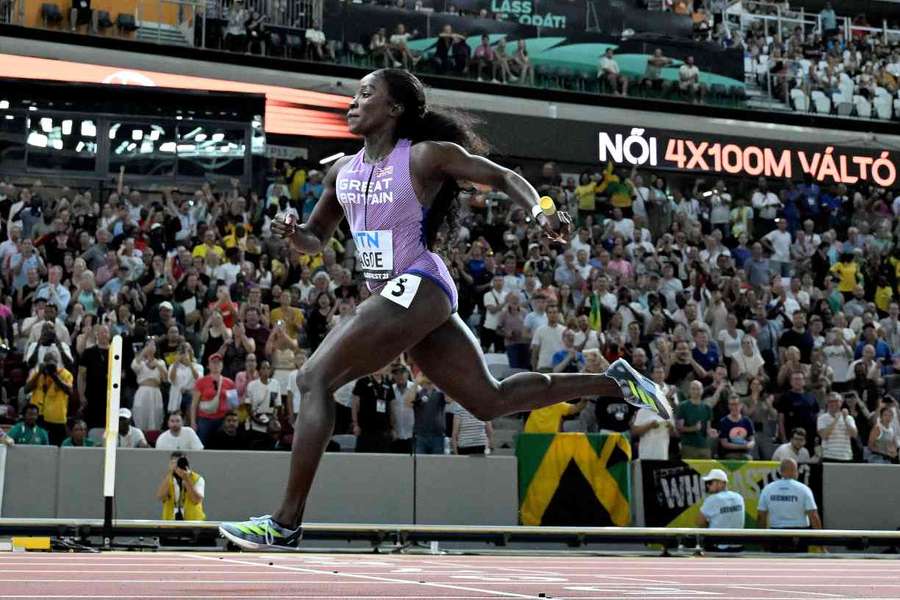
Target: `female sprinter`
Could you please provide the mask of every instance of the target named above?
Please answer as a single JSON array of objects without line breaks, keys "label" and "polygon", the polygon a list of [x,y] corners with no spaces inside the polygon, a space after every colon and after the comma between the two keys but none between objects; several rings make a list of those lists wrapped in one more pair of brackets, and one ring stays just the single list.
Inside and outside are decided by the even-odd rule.
[{"label": "female sprinter", "polygon": [[478,343],[456,312],[457,291],[442,259],[431,251],[437,232],[454,208],[459,180],[488,185],[503,192],[538,219],[549,237],[565,243],[569,224],[541,213],[537,191],[519,175],[473,153],[485,148],[463,115],[428,109],[423,84],[408,71],[383,68],[364,77],[347,113],[349,130],[364,137],[364,147],[355,155],[337,160],[324,180],[324,190],[307,223],[298,226],[284,221],[272,226],[274,232],[287,237],[301,253],[319,253],[344,217],[348,218],[363,274],[374,294],[359,306],[357,314],[332,330],[305,364],[298,381],[303,400],[295,426],[289,478],[282,504],[272,515],[220,525],[221,534],[238,546],[252,550],[295,547],[302,534],[301,520],[310,488],[335,423],[334,390],[351,381],[377,371],[406,351],[433,383],[483,421],[586,396],[621,398],[669,416],[665,397],[653,382],[637,373],[625,361],[616,361],[605,374],[557,374],[519,373],[499,382],[489,374]]}]

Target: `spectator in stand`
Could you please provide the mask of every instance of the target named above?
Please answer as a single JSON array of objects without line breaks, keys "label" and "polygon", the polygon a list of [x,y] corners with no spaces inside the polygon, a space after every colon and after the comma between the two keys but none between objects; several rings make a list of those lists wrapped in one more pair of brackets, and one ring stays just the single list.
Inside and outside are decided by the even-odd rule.
[{"label": "spectator in stand", "polygon": [[281,397],[282,390],[278,381],[271,378],[271,364],[266,360],[259,362],[259,378],[252,381],[247,385],[247,390],[243,402],[248,405],[249,419],[249,430],[252,444],[254,440],[266,438],[273,431],[274,423],[277,422],[282,404]]},{"label": "spectator in stand", "polygon": [[390,49],[385,28],[382,27],[370,37],[369,46],[369,54],[375,61],[382,60],[384,69],[385,68],[402,66],[400,62],[395,60]]},{"label": "spectator in stand", "polygon": [[614,94],[627,96],[629,82],[628,78],[621,74],[619,66],[614,57],[614,49],[609,46],[599,61],[599,67],[597,77],[601,82],[605,81],[609,86]]},{"label": "spectator in stand", "polygon": [[174,360],[168,370],[168,381],[170,385],[167,407],[167,412],[178,411],[184,413],[190,410],[194,385],[203,375],[203,367],[196,361],[191,344],[182,341],[178,346],[178,350]]},{"label": "spectator in stand", "polygon": [[687,93],[690,103],[695,103],[698,99],[702,103],[706,89],[704,85],[700,83],[700,73],[699,68],[695,65],[693,56],[688,56],[685,62],[679,69],[679,88],[682,93]]},{"label": "spectator in stand", "polygon": [[69,437],[65,438],[60,446],[67,447],[95,447],[95,442],[87,437],[87,424],[82,420],[76,419],[71,422]]},{"label": "spectator in stand", "polygon": [[718,425],[719,439],[719,458],[735,460],[751,460],[755,444],[755,432],[753,422],[747,417],[742,414],[743,404],[737,395],[731,395],[728,399],[728,407],[729,413],[720,420]]},{"label": "spectator in stand", "polygon": [[306,58],[321,61],[327,59],[333,61],[334,57],[332,50],[327,43],[325,35],[319,18],[314,18],[312,26],[308,28],[305,33],[306,45]]},{"label": "spectator in stand", "polygon": [[498,334],[502,336],[510,369],[530,369],[529,341],[529,333],[525,325],[526,312],[521,306],[520,294],[516,292],[508,292],[505,297],[505,307],[500,314],[497,329]]},{"label": "spectator in stand", "polygon": [[898,464],[898,444],[900,444],[900,434],[894,426],[895,413],[893,407],[885,405],[880,408],[877,419],[870,433],[868,440],[868,453],[867,462],[878,464]]},{"label": "spectator in stand", "polygon": [[450,49],[451,71],[457,75],[462,75],[468,73],[468,69],[470,62],[470,58],[471,50],[464,35],[454,36]]},{"label": "spectator in stand", "polygon": [[206,448],[212,450],[247,450],[249,446],[245,431],[239,427],[239,418],[237,412],[230,411],[225,414],[221,428],[212,434]]},{"label": "spectator in stand", "polygon": [[355,384],[353,390],[352,418],[353,422],[353,434],[357,437],[356,452],[364,452],[386,453],[390,452],[391,440],[391,401],[393,397],[392,382],[387,372],[384,370],[378,373],[361,378]]},{"label": "spectator in stand", "polygon": [[493,75],[495,72],[495,65],[496,59],[494,50],[491,45],[489,34],[483,34],[481,37],[481,42],[475,49],[473,53],[472,62],[477,72],[477,81],[483,81],[483,74],[486,68],[492,75],[492,83],[500,83]]},{"label": "spectator in stand", "polygon": [[681,456],[686,459],[695,458],[711,458],[711,450],[709,441],[712,437],[718,439],[718,433],[711,428],[712,410],[702,402],[703,386],[701,382],[695,379],[690,384],[688,390],[687,401],[680,402],[675,411],[675,416],[679,433],[681,437]]},{"label": "spectator in stand", "polygon": [[480,421],[458,403],[454,402],[451,409],[453,415],[453,427],[451,437],[451,452],[458,455],[487,455],[493,446],[493,428],[491,423]]},{"label": "spectator in stand", "polygon": [[832,392],[828,397],[826,406],[827,412],[819,415],[817,421],[817,431],[822,441],[823,455],[823,462],[853,462],[852,439],[858,436],[857,428],[854,420],[850,417],[848,408],[841,408],[842,398],[840,394]]},{"label": "spectator in stand", "polygon": [[[817,422],[817,416],[819,412],[819,406],[813,394],[805,392],[805,385],[806,377],[802,371],[795,371],[790,376],[790,389],[781,395],[775,406],[779,414],[779,421],[778,438],[782,440],[788,439],[786,433],[800,427],[806,431],[818,431]],[[812,450],[814,439],[807,437],[807,449]]]},{"label": "spectator in stand", "polygon": [[403,454],[412,454],[414,450],[415,409],[405,401],[407,393],[414,394],[417,389],[417,384],[409,379],[409,372],[403,364],[396,364],[391,368],[393,396],[391,402],[392,440],[392,452]]},{"label": "spectator in stand", "polygon": [[506,301],[504,293],[504,275],[499,272],[492,277],[492,287],[483,295],[483,305],[485,309],[485,316],[481,327],[480,338],[482,342],[482,349],[486,353],[492,350],[498,353],[505,352],[504,337],[498,332],[499,322],[506,305]]},{"label": "spectator in stand", "polygon": [[245,8],[243,0],[234,0],[232,4],[227,10],[225,15],[227,22],[224,34],[224,46],[226,50],[237,52],[245,52],[247,43],[246,36],[246,25],[250,17],[249,11]]},{"label": "spectator in stand", "polygon": [[131,367],[137,379],[138,389],[135,395],[132,409],[134,414],[134,422],[141,429],[147,431],[160,429],[165,412],[160,387],[163,381],[166,381],[167,375],[164,361],[156,358],[157,347],[155,340],[151,338],[131,363]]},{"label": "spectator in stand", "polygon": [[517,44],[516,51],[513,56],[512,61],[512,68],[519,80],[524,84],[534,86],[534,75],[535,77],[534,67],[530,60],[527,49],[526,43],[524,39],[518,39]]},{"label": "spectator in stand", "polygon": [[554,373],[576,373],[581,372],[585,364],[585,358],[575,345],[575,332],[570,329],[565,329],[562,334],[562,348],[554,354],[551,360],[552,368]]},{"label": "spectator in stand", "polygon": [[444,442],[446,435],[446,423],[445,414],[447,403],[445,394],[435,387],[425,375],[420,373],[416,376],[415,387],[408,389],[404,396],[404,402],[413,408],[414,414],[414,426],[415,454],[444,454]]},{"label": "spectator in stand", "polygon": [[398,58],[404,68],[408,69],[416,66],[420,57],[413,54],[407,45],[410,38],[414,38],[418,34],[417,30],[410,33],[406,31],[404,24],[397,24],[395,31],[390,37],[390,48],[392,56]]},{"label": "spectator in stand", "polygon": [[238,398],[235,382],[222,374],[222,355],[216,354],[210,357],[208,365],[209,374],[199,378],[194,385],[190,421],[196,428],[199,439],[205,444],[211,435],[221,427],[225,414],[238,406]]},{"label": "spectator in stand", "polygon": [[792,459],[799,464],[807,464],[812,462],[809,452],[806,447],[806,431],[802,428],[796,428],[792,431],[790,441],[784,443],[778,447],[772,455],[771,460],[780,462],[786,459]]},{"label": "spectator in stand", "polygon": [[66,427],[68,415],[68,406],[73,394],[73,375],[67,370],[59,366],[54,355],[48,354],[41,365],[32,371],[25,385],[25,392],[31,392],[31,403],[38,407],[40,415],[39,424],[48,433],[50,444],[59,446],[66,437]]},{"label": "spectator in stand", "polygon": [[494,52],[494,62],[493,79],[496,80],[499,71],[500,77],[500,81],[504,84],[511,82],[516,82],[518,78],[513,74],[511,66],[513,58],[508,52],[505,37],[498,40]]},{"label": "spectator in stand", "polygon": [[555,305],[551,305],[546,309],[547,325],[540,326],[535,331],[532,338],[531,347],[532,356],[531,363],[538,371],[549,372],[553,367],[552,359],[555,354],[563,349],[562,333],[567,329],[560,322],[560,315],[559,308]]},{"label": "spectator in stand", "polygon": [[645,409],[639,409],[636,413],[630,427],[630,432],[633,437],[638,439],[638,457],[643,460],[669,460],[669,453],[670,439],[674,429],[672,422],[661,417],[658,413]]},{"label": "spectator in stand", "polygon": [[173,452],[170,457],[169,467],[164,476],[157,491],[157,498],[163,504],[162,515],[162,520],[173,520],[202,521],[206,519],[203,507],[203,501],[205,494],[205,479],[199,474],[191,470],[187,457],[181,452]]},{"label": "spectator in stand", "polygon": [[587,405],[587,398],[582,398],[578,403],[574,404],[567,402],[562,402],[538,409],[532,410],[529,415],[524,427],[524,433],[557,433],[562,431],[562,424],[565,418],[578,416]]},{"label": "spectator in stand", "polygon": [[171,450],[201,450],[205,447],[203,443],[197,435],[193,428],[184,425],[182,412],[176,411],[169,414],[167,418],[167,430],[161,433],[157,439],[155,447],[158,449]]},{"label": "spectator in stand", "polygon": [[[465,38],[459,34],[453,32],[452,25],[448,23],[444,25],[437,39],[433,60],[437,74],[443,74],[452,69],[451,49],[457,38]],[[394,67],[398,67],[402,65],[395,61]]]},{"label": "spectator in stand", "polygon": [[645,72],[641,81],[641,86],[647,89],[653,89],[665,93],[667,87],[662,76],[662,69],[672,64],[672,59],[664,56],[661,48],[656,48],[652,56],[647,61]]},{"label": "spectator in stand", "polygon": [[106,417],[109,369],[109,350],[111,337],[109,327],[105,325],[100,325],[96,328],[96,345],[86,349],[81,355],[79,359],[77,386],[80,407],[79,411],[84,417],[89,429],[106,427]]},{"label": "spectator in stand", "polygon": [[29,404],[24,407],[22,414],[24,418],[11,428],[8,434],[15,444],[22,445],[50,445],[50,439],[47,431],[38,425],[38,419],[40,410],[35,404]]},{"label": "spectator in stand", "polygon": [[132,416],[132,412],[127,408],[122,407],[119,411],[118,420],[119,418],[118,439],[117,448],[146,448],[150,447],[146,440],[143,432],[131,424]]}]

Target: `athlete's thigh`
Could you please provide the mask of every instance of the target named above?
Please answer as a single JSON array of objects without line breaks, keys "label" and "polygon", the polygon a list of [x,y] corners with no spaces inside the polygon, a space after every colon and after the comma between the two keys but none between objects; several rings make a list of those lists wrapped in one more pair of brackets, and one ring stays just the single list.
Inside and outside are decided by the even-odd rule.
[{"label": "athlete's thigh", "polygon": [[404,307],[380,295],[374,295],[361,303],[352,317],[328,333],[323,341],[303,368],[310,381],[319,381],[332,390],[352,380],[375,372],[387,365],[407,349],[422,339],[449,317],[450,309],[449,301],[441,289],[431,281],[423,279],[409,307]]},{"label": "athlete's thigh", "polygon": [[412,359],[434,384],[452,398],[467,407],[481,400],[489,400],[497,390],[497,382],[489,371],[478,340],[465,324],[458,314],[454,313],[446,322],[426,336],[408,351]]}]

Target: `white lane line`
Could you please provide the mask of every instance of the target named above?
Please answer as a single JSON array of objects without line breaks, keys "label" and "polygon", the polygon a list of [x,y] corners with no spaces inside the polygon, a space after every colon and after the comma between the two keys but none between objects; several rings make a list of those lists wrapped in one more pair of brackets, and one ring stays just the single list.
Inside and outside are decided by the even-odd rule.
[{"label": "white lane line", "polygon": [[[375,581],[386,583],[406,583],[406,580],[354,573],[340,572],[336,573],[321,570],[273,564],[271,568],[306,573]],[[465,586],[454,585],[425,582],[418,582],[418,585],[461,591],[474,592],[496,596],[532,599],[539,598],[535,595],[521,594],[496,590],[489,590]],[[255,567],[261,566],[256,562],[227,558],[216,558],[204,556],[195,557],[213,561],[220,560],[232,564],[247,565]]]},{"label": "white lane line", "polygon": [[797,590],[795,589],[787,590],[755,586],[741,585],[732,585],[731,588],[736,589],[759,591],[773,592],[781,594],[785,593],[802,594],[813,595],[817,597],[833,597],[840,598],[843,596],[839,594],[833,594],[821,592],[812,592]]}]

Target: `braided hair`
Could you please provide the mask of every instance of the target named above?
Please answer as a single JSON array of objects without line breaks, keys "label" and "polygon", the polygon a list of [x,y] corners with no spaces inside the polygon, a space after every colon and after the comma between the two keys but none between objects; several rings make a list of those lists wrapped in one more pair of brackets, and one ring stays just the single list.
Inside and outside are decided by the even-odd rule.
[{"label": "braided hair", "polygon": [[[390,97],[405,108],[398,121],[395,133],[397,139],[405,138],[414,143],[422,141],[443,141],[455,143],[474,154],[485,154],[488,150],[488,144],[473,130],[478,121],[466,112],[445,108],[435,109],[426,104],[425,87],[415,75],[403,69],[381,69],[372,74],[382,79],[387,86]],[[424,228],[427,248],[433,250],[438,233],[445,223],[448,229],[447,243],[451,245],[458,227],[457,219],[458,213],[457,199],[460,189],[456,181],[448,178],[443,184],[426,215]]]}]

